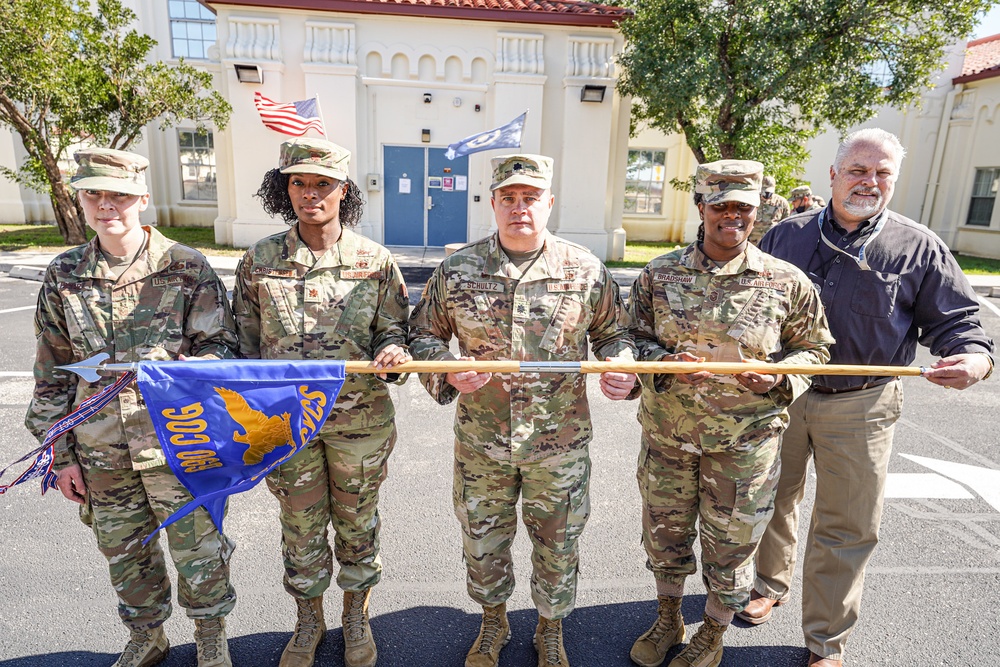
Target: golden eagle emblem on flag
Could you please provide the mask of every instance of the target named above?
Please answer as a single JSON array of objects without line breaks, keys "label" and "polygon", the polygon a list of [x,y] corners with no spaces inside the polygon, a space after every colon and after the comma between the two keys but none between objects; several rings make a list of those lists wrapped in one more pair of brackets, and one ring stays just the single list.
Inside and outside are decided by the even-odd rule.
[{"label": "golden eagle emblem on flag", "polygon": [[253,465],[260,463],[266,455],[277,447],[287,445],[295,448],[290,422],[290,414],[286,412],[279,415],[268,415],[251,407],[240,393],[221,387],[214,387],[215,391],[223,398],[229,416],[243,428],[244,434],[234,430],[232,441],[249,446],[243,455],[244,464]]}]

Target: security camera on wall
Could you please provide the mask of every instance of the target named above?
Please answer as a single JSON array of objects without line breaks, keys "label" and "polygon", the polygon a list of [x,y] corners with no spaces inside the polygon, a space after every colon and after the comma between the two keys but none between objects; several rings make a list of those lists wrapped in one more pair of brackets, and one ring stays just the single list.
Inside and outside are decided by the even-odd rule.
[{"label": "security camera on wall", "polygon": [[423,102],[426,104],[430,104],[432,100],[432,94],[430,93],[424,93],[423,96]]}]

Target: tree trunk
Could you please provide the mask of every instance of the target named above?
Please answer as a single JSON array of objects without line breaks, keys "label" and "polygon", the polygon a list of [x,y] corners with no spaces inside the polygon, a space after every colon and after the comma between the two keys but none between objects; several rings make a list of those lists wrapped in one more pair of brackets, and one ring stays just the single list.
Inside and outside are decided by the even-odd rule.
[{"label": "tree trunk", "polygon": [[50,186],[50,200],[56,219],[56,223],[65,242],[70,245],[78,245],[86,243],[86,227],[83,214],[69,189],[62,179],[55,156],[47,150],[40,152],[40,158],[49,180]]}]

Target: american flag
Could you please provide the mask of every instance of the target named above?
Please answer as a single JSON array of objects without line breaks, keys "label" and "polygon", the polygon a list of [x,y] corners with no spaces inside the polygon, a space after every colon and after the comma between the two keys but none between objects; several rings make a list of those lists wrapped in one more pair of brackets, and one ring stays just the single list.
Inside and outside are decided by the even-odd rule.
[{"label": "american flag", "polygon": [[254,102],[263,123],[266,127],[279,132],[295,136],[303,136],[309,129],[313,129],[325,136],[326,132],[320,114],[317,99],[312,99],[287,103],[275,102],[265,97],[260,92],[255,92]]}]

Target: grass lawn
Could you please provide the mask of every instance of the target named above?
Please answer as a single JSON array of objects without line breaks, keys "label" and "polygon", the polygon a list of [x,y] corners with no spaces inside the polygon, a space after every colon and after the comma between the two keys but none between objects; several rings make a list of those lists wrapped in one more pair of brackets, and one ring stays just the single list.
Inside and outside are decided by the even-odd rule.
[{"label": "grass lawn", "polygon": [[[608,267],[619,268],[642,268],[652,259],[683,245],[664,242],[632,242],[626,244],[625,259],[621,261],[610,261],[606,263]],[[981,275],[1000,275],[1000,260],[975,257],[955,253],[954,256],[965,273]]]},{"label": "grass lawn", "polygon": [[[0,225],[0,251],[59,252],[68,249],[55,225]],[[194,248],[207,255],[242,256],[246,250],[214,243],[214,229],[210,227],[157,227],[164,236]],[[93,232],[88,229],[88,239],[93,237]]]},{"label": "grass lawn", "polygon": [[[0,251],[60,252],[71,247],[64,244],[56,226],[52,225],[0,225]],[[194,248],[207,255],[241,256],[246,251],[214,243],[214,230],[210,227],[158,227],[159,231],[167,237]],[[623,268],[642,268],[652,259],[683,245],[664,242],[633,242],[626,244],[625,260],[607,263],[608,267]],[[955,256],[964,272],[971,274],[988,275],[1000,275],[1000,260],[980,258],[957,254]],[[88,229],[88,239],[94,234]]]}]

